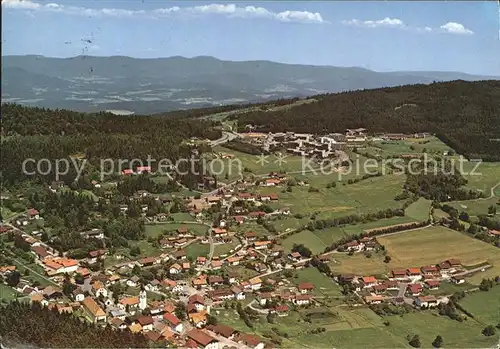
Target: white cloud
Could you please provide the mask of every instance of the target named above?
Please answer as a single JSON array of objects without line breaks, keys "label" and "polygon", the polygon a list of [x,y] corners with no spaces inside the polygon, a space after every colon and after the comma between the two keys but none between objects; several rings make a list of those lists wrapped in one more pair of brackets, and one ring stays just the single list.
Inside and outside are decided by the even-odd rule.
[{"label": "white cloud", "polygon": [[391,18],[387,17],[381,20],[370,20],[362,21],[357,19],[353,19],[345,21],[342,21],[342,24],[360,27],[370,28],[383,27],[402,28],[406,26],[403,21],[397,18]]},{"label": "white cloud", "polygon": [[25,9],[37,9],[41,7],[41,5],[40,4],[29,1],[19,0],[2,0],[2,7],[10,8]]},{"label": "white cloud", "polygon": [[465,35],[471,35],[475,33],[472,30],[468,29],[462,24],[454,22],[448,22],[440,27],[443,31],[450,34]]},{"label": "white cloud", "polygon": [[249,6],[241,7],[234,4],[212,4],[187,7],[181,7],[175,6],[168,8],[160,8],[149,11],[126,10],[122,9],[108,8],[97,9],[71,6],[64,6],[56,3],[42,4],[26,0],[2,0],[2,7],[6,8],[21,9],[26,9],[61,13],[71,15],[76,15],[98,17],[107,17],[128,18],[138,16],[153,18],[160,18],[176,16],[182,16],[186,17],[210,15],[219,15],[231,18],[233,17],[244,18],[260,18],[288,22],[311,23],[329,23],[322,18],[320,13],[316,13],[305,11],[292,11],[274,12],[262,7]]},{"label": "white cloud", "polygon": [[462,24],[454,22],[449,22],[443,25],[438,28],[433,28],[428,26],[420,27],[415,27],[406,25],[403,21],[397,18],[391,18],[387,17],[381,20],[367,20],[363,21],[358,19],[345,20],[340,23],[346,25],[359,27],[366,28],[374,28],[383,27],[390,28],[399,29],[421,33],[425,33],[442,32],[451,34],[464,35],[471,35],[475,33],[471,30],[466,28]]}]

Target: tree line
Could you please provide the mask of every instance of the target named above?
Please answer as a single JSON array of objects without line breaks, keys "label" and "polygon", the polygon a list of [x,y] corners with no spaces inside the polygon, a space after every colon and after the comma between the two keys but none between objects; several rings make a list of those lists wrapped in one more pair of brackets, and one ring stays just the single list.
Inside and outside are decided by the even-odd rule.
[{"label": "tree line", "polygon": [[[344,132],[346,128],[365,127],[371,132],[405,133],[428,132],[434,133],[444,142],[459,153],[471,158],[481,158],[486,161],[500,161],[500,144],[498,137],[500,130],[498,119],[500,112],[500,81],[488,81],[466,82],[461,80],[427,85],[422,84],[320,95],[314,97],[317,102],[298,105],[290,108],[272,111],[262,110],[253,110],[235,115],[229,118],[238,119],[240,128],[243,132],[247,124],[254,125],[259,132],[278,132],[291,131],[321,134],[332,132]],[[411,104],[417,105],[400,107]]]}]

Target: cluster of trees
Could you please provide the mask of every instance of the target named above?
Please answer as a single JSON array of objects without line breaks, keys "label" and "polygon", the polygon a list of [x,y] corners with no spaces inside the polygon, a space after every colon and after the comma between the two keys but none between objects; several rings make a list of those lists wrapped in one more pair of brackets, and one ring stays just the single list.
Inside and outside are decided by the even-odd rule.
[{"label": "cluster of trees", "polygon": [[[2,117],[3,155],[1,160],[2,168],[2,185],[10,185],[28,179],[32,179],[46,183],[55,180],[55,164],[57,159],[65,159],[71,164],[83,155],[88,162],[86,168],[100,169],[102,159],[140,159],[146,164],[149,156],[157,161],[166,158],[174,162],[180,158],[187,158],[191,156],[192,146],[182,144],[184,140],[193,137],[215,139],[221,137],[221,131],[214,128],[215,122],[204,120],[172,119],[153,116],[130,116],[126,117],[105,113],[88,114],[59,109],[55,110],[27,107],[14,104],[2,104]],[[50,169],[47,162],[37,170],[36,163],[31,162],[26,166],[26,170],[35,174],[31,175],[22,171],[24,159],[46,159],[52,164]],[[67,174],[59,178],[68,184],[76,179],[76,166],[71,165]],[[158,164],[154,162],[150,165],[155,169]]]},{"label": "cluster of trees", "polygon": [[293,244],[292,251],[293,252],[297,252],[302,256],[306,258],[308,258],[312,256],[312,251],[308,248],[302,244]]},{"label": "cluster of trees", "polygon": [[123,177],[125,178],[117,184],[117,189],[119,193],[125,196],[131,196],[135,193],[140,190],[144,190],[150,193],[160,193],[173,192],[178,191],[180,187],[175,181],[171,181],[158,183],[152,180],[150,176],[146,174],[142,174],[138,176]]},{"label": "cluster of trees", "polygon": [[28,346],[58,348],[143,348],[149,347],[145,336],[127,331],[116,331],[108,327],[99,327],[69,314],[59,314],[57,310],[50,310],[35,303],[31,305],[27,303],[12,302],[0,308],[0,336],[4,345],[8,347],[21,347]]},{"label": "cluster of trees", "polygon": [[[487,161],[500,161],[500,142],[495,141],[500,133],[500,125],[497,118],[500,113],[500,105],[496,102],[500,97],[500,81],[481,81],[475,82],[455,81],[427,85],[423,84],[321,95],[314,97],[318,102],[304,104],[285,109],[273,111],[263,111],[255,110],[233,116],[242,128],[247,124],[256,125],[258,130],[264,132],[275,132],[292,131],[314,133],[342,132],[347,128],[365,127],[372,132],[401,132],[405,133],[424,132],[433,132],[443,141],[458,152],[472,158],[481,158]],[[405,104],[416,104],[411,108],[396,108]]]},{"label": "cluster of trees", "polygon": [[337,218],[327,219],[321,220],[317,219],[308,223],[303,229],[312,230],[310,231],[318,230],[350,224],[364,223],[376,221],[381,219],[390,218],[397,216],[404,216],[404,210],[398,209],[385,209],[387,210],[382,210],[375,213],[359,214],[354,214]]},{"label": "cluster of trees", "polygon": [[466,190],[462,188],[468,182],[458,173],[453,173],[447,174],[442,172],[438,169],[436,173],[422,171],[420,174],[408,174],[404,189],[430,200],[434,200],[442,202],[460,200],[470,200],[484,197],[484,193],[472,190]]},{"label": "cluster of trees", "polygon": [[252,144],[245,142],[244,142],[237,140],[233,140],[224,144],[225,147],[233,150],[249,154],[256,155],[260,155],[266,152],[260,148]]},{"label": "cluster of trees", "polygon": [[347,183],[350,184],[354,184],[359,182],[363,180],[365,180],[371,178],[383,176],[381,172],[376,172],[378,173],[370,174],[366,174],[360,177],[355,178],[353,179],[349,179]]},{"label": "cluster of trees", "polygon": [[[389,227],[382,229],[373,230],[367,233],[362,234],[343,237],[325,248],[325,252],[332,251],[336,249],[340,249],[344,245],[352,241],[361,239],[364,237],[372,237],[401,231],[406,230],[414,229],[428,225],[430,221],[424,221],[422,222],[417,222],[410,224],[402,224]],[[384,262],[389,263],[391,259],[390,255],[385,257]],[[366,255],[368,258],[372,256],[368,252]],[[385,251],[385,247],[381,245],[381,249]]]}]

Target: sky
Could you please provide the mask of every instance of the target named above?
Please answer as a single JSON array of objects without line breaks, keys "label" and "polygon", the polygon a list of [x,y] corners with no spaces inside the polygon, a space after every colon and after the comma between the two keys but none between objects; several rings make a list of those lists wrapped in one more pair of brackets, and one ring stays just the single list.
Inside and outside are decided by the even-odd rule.
[{"label": "sky", "polygon": [[2,55],[34,54],[55,57],[72,57],[78,55],[110,56],[119,55],[139,58],[212,56],[226,60],[268,60],[287,63],[359,67],[380,71],[422,70],[457,71],[475,74],[500,76],[499,5],[494,1],[410,1],[406,2],[392,1],[299,1],[231,2],[127,0],[123,1],[89,0],[2,0]]}]

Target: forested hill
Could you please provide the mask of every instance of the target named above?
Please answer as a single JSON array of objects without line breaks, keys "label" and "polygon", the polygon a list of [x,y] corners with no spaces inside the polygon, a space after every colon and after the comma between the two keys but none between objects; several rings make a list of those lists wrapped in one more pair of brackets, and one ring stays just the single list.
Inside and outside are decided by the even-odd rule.
[{"label": "forested hill", "polygon": [[239,121],[239,127],[243,129],[248,123],[257,126],[258,131],[293,131],[317,133],[342,132],[347,128],[366,127],[371,132],[434,132],[444,141],[460,153],[473,158],[482,158],[487,161],[500,161],[500,81],[496,80],[472,82],[459,81],[435,83],[428,85],[410,85],[398,87],[348,92],[315,96],[318,102],[297,105],[290,108],[267,112],[265,107],[235,116]]},{"label": "forested hill", "polygon": [[[21,173],[22,164],[25,159],[47,159],[51,160],[68,158],[75,155],[84,156],[91,164],[98,166],[101,159],[139,159],[146,161],[149,155],[154,159],[168,159],[173,160],[191,155],[191,149],[181,143],[191,137],[214,139],[221,136],[220,130],[214,129],[214,123],[210,121],[192,119],[168,118],[157,116],[122,116],[105,113],[88,114],[64,110],[54,110],[39,108],[33,108],[12,104],[3,104],[2,109],[2,150],[1,165],[3,186],[27,179],[38,179],[44,181],[54,181],[54,176],[27,177]],[[74,173],[69,173],[67,177],[70,181],[75,178]]]}]

